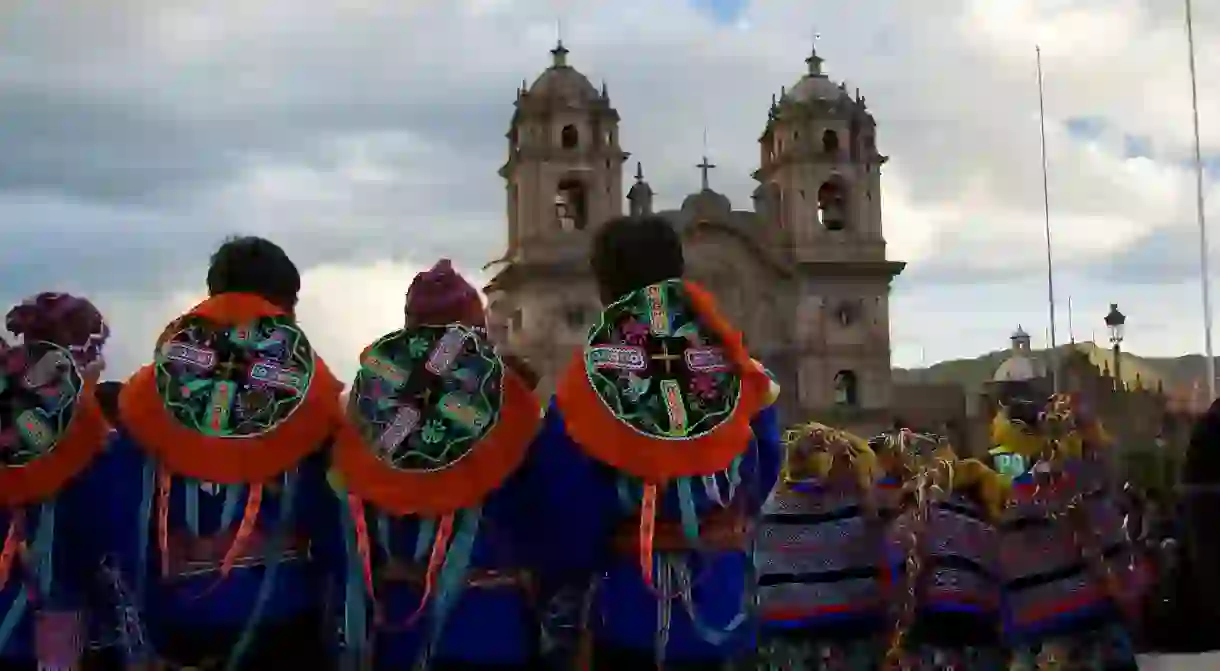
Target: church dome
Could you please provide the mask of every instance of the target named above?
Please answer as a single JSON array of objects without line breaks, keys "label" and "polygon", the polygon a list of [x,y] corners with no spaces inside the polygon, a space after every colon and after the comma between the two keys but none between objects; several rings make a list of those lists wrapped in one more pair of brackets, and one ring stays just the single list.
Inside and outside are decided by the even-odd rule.
[{"label": "church dome", "polygon": [[1032,380],[1041,377],[1040,368],[1037,363],[1031,358],[1022,354],[1014,354],[997,368],[993,376],[993,382],[1019,382]]},{"label": "church dome", "polygon": [[731,203],[728,197],[709,188],[705,188],[698,192],[688,195],[683,201],[681,211],[714,216],[728,216],[732,210]]},{"label": "church dome", "polygon": [[654,195],[652,188],[646,181],[637,181],[629,190],[627,196],[627,200],[634,200],[648,198]]},{"label": "church dome", "polygon": [[587,77],[566,63],[568,51],[560,42],[551,53],[554,59],[552,65],[540,75],[528,89],[528,95],[556,99],[576,104],[589,102],[599,98],[599,93]]}]

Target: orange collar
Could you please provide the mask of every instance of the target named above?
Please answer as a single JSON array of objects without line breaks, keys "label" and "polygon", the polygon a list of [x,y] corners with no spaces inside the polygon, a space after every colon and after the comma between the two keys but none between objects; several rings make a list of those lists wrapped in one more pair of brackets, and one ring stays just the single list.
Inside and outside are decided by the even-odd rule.
[{"label": "orange collar", "polygon": [[335,465],[351,493],[394,515],[400,516],[414,514],[440,516],[480,504],[491,492],[502,484],[519,466],[540,426],[541,409],[530,389],[516,373],[505,368],[502,402],[497,422],[483,439],[474,446],[468,454],[445,469],[431,472],[415,472],[395,470],[382,463],[365,444],[357,429],[347,422],[343,424],[336,441],[334,456]]},{"label": "orange collar", "polygon": [[576,354],[557,386],[556,401],[564,418],[567,434],[591,457],[647,482],[662,483],[675,478],[711,474],[729,467],[733,459],[746,450],[753,436],[751,420],[766,404],[771,385],[770,378],[746,351],[740,334],[719,314],[712,298],[705,290],[690,282],[685,282],[685,288],[694,309],[702,321],[721,339],[726,354],[741,375],[741,391],[738,406],[730,418],[707,434],[696,438],[680,440],[663,440],[641,434],[616,417],[598,396],[588,379],[583,351]]},{"label": "orange collar", "polygon": [[[153,366],[145,366],[127,381],[120,396],[119,406],[122,425],[142,448],[172,474],[223,484],[245,484],[262,482],[292,468],[304,457],[321,448],[334,433],[341,420],[341,410],[338,400],[342,387],[318,355],[313,378],[305,398],[293,414],[269,433],[257,437],[233,439],[205,436],[182,425],[165,409],[158,391]],[[283,316],[283,312],[262,299],[248,294],[222,294],[205,300],[187,313],[225,324],[235,325],[266,317]]]},{"label": "orange collar", "polygon": [[27,504],[51,498],[59,492],[67,482],[82,472],[102,450],[105,445],[109,428],[94,395],[95,388],[94,384],[86,384],[82,388],[74,410],[73,418],[67,430],[60,438],[52,452],[24,466],[18,467],[0,467],[0,506],[9,507]]}]

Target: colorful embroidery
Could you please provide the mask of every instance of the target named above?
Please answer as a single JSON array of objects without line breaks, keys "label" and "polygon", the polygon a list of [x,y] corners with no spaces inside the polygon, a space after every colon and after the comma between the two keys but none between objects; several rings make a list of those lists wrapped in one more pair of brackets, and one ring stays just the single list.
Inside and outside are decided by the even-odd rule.
[{"label": "colorful embroidery", "polygon": [[26,466],[54,452],[74,418],[84,382],[68,350],[46,342],[32,342],[0,352],[0,466],[13,467]]},{"label": "colorful embroidery", "polygon": [[287,420],[305,400],[315,371],[315,353],[306,337],[292,321],[285,317],[269,316],[236,326],[224,325],[199,315],[189,315],[178,322],[155,354],[154,366],[157,389],[165,408],[178,423],[203,435],[218,438],[246,438],[267,434]]},{"label": "colorful embroidery", "polygon": [[694,311],[680,281],[668,281],[647,287],[621,299],[604,310],[598,323],[591,331],[585,356],[586,371],[591,385],[602,402],[622,422],[646,436],[664,439],[692,439],[708,434],[731,417],[739,401],[740,377],[735,374],[718,338]]},{"label": "colorful embroidery", "polygon": [[447,469],[468,455],[490,432],[500,414],[504,366],[489,342],[472,328],[459,325],[439,327],[428,326],[387,334],[367,349],[350,393],[348,413],[366,444],[373,448],[381,462],[399,471],[426,472]]}]

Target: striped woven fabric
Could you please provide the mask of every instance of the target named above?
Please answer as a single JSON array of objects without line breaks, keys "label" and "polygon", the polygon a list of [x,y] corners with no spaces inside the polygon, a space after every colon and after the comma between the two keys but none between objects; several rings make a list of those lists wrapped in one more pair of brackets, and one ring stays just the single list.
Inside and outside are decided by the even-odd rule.
[{"label": "striped woven fabric", "polygon": [[759,595],[764,621],[771,625],[810,627],[841,622],[846,618],[878,615],[882,602],[880,571],[883,562],[882,527],[861,496],[848,488],[818,489],[810,491],[780,490],[768,503],[759,535],[756,555],[759,573]]}]

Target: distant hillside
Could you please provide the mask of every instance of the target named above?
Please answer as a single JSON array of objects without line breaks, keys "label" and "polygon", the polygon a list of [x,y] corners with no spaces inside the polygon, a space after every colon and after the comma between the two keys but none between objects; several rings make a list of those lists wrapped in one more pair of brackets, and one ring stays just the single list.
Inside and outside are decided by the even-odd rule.
[{"label": "distant hillside", "polygon": [[[1155,388],[1160,381],[1166,390],[1187,390],[1206,379],[1205,357],[1198,355],[1187,355],[1173,358],[1145,357],[1122,352],[1122,376],[1129,386],[1134,386],[1138,375],[1139,383],[1146,388]],[[899,383],[913,382],[952,383],[960,385],[970,392],[980,390],[985,382],[989,381],[1000,364],[1010,356],[1011,350],[989,352],[976,358],[944,361],[923,369],[907,369],[897,368],[893,370],[894,380]],[[1086,354],[1092,362],[1100,368],[1107,367],[1112,374],[1114,370],[1113,352],[1090,342],[1057,347],[1061,357],[1074,349]],[[1036,350],[1033,355],[1045,364],[1050,358],[1050,350]]]}]

